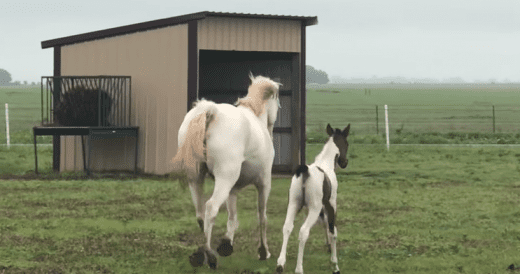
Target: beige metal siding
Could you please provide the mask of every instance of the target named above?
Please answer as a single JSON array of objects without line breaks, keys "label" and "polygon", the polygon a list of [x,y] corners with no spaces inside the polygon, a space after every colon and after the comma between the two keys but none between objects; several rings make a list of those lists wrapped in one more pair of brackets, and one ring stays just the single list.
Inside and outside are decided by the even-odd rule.
[{"label": "beige metal siding", "polygon": [[274,133],[273,136],[273,144],[276,152],[275,154],[275,158],[273,164],[276,165],[289,165],[292,163],[291,158],[291,138],[292,140],[291,134],[287,133]]},{"label": "beige metal siding", "polygon": [[199,21],[198,28],[198,43],[199,49],[224,50],[257,51],[301,52],[301,22],[289,20],[263,19],[237,18],[215,17],[208,17]]},{"label": "beige metal siding", "polygon": [[[81,136],[70,136],[63,137],[62,135],[61,139],[61,143],[60,147],[62,152],[64,151],[68,151],[68,161],[60,161],[60,170],[75,171],[83,171],[83,163],[81,141]],[[75,142],[79,144],[79,146],[75,146]],[[71,140],[66,142],[62,140]]]},{"label": "beige metal siding", "polygon": [[[139,126],[139,169],[145,173],[164,174],[168,171],[168,163],[177,150],[177,138],[178,130],[186,113],[187,89],[187,69],[188,31],[186,24],[82,43],[62,47],[61,71],[63,76],[74,75],[132,75],[132,109],[131,126]],[[93,140],[91,163],[92,170],[119,170],[124,169],[133,170],[134,162],[134,138],[129,138]],[[82,170],[81,137],[62,137],[60,171]]]}]

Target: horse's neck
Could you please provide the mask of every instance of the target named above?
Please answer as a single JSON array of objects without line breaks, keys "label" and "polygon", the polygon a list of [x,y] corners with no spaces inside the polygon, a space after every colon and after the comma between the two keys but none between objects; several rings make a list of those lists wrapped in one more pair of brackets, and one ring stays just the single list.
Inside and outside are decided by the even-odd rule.
[{"label": "horse's neck", "polygon": [[241,108],[250,111],[253,115],[258,117],[262,123],[262,125],[266,125],[267,127],[268,119],[268,115],[266,111],[262,111],[264,112],[257,116],[254,110],[249,106],[241,104],[240,103],[237,107],[237,108]]},{"label": "horse's neck", "polygon": [[274,117],[270,117],[270,112],[269,105],[270,104],[266,103],[261,107],[263,108],[260,115],[258,117],[251,105],[239,104],[237,107],[246,109],[250,111],[261,120],[261,124],[266,126],[270,135],[271,139],[273,139],[273,133],[274,123],[276,119],[276,113]]},{"label": "horse's neck", "polygon": [[337,148],[331,138],[329,136],[329,139],[320,153],[316,156],[314,164],[315,164],[323,169],[328,171],[330,172],[334,172],[335,166],[335,157]]},{"label": "horse's neck", "polygon": [[259,117],[260,121],[261,120],[263,126],[264,124],[267,128],[268,122],[268,115],[266,111],[264,111]]}]

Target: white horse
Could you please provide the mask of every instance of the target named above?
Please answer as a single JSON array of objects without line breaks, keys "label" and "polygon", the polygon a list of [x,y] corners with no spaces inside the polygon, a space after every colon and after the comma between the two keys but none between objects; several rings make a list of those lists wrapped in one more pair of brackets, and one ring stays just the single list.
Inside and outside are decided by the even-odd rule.
[{"label": "white horse", "polygon": [[[221,205],[226,202],[228,213],[227,233],[216,250],[220,256],[228,256],[233,252],[234,234],[238,226],[236,203],[238,190],[250,184],[255,185],[258,191],[258,212],[260,228],[259,259],[264,260],[270,257],[266,239],[266,205],[271,187],[271,174],[274,157],[274,148],[272,138],[273,127],[276,119],[279,106],[279,84],[264,76],[253,77],[250,73],[251,82],[247,96],[238,100],[234,106],[229,104],[218,104],[203,99],[195,102],[194,107],[187,113],[179,130],[177,155],[172,159],[174,173],[182,170],[189,185],[199,225],[204,232],[206,239],[206,245],[190,256],[190,263],[194,266],[200,266],[207,262],[212,269],[217,268],[217,258],[211,248],[211,235],[216,216]],[[215,178],[213,194],[203,207],[203,185],[206,172]]]},{"label": "white horse", "polygon": [[348,163],[346,156],[348,149],[348,144],[347,139],[350,128],[350,124],[342,131],[336,128],[334,131],[328,123],[326,131],[329,137],[321,152],[317,155],[313,164],[300,166],[292,178],[289,194],[289,200],[286,219],[283,228],[283,242],[279,258],[278,258],[276,271],[279,273],[283,272],[286,261],[286,253],[288,240],[294,226],[294,220],[297,213],[301,210],[303,206],[307,207],[309,211],[308,215],[300,230],[299,238],[300,242],[295,273],[303,273],[303,256],[305,244],[308,238],[310,230],[319,218],[325,225],[326,237],[327,243],[331,252],[331,261],[333,264],[334,274],[340,274],[339,270],[336,249],[337,228],[335,223],[337,206],[336,204],[338,183],[335,172],[336,167],[346,168]]}]

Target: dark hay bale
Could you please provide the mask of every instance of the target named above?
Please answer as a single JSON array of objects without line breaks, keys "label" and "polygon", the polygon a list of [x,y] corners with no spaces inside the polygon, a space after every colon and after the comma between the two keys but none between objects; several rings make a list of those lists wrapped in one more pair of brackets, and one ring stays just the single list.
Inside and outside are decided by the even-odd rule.
[{"label": "dark hay bale", "polygon": [[[112,100],[106,91],[95,89],[87,89],[83,87],[79,87],[62,94],[60,102],[56,106],[54,110],[55,118],[59,125],[64,126],[109,126],[108,119],[112,106]],[[99,92],[101,92],[101,124],[98,124],[99,114]]]}]

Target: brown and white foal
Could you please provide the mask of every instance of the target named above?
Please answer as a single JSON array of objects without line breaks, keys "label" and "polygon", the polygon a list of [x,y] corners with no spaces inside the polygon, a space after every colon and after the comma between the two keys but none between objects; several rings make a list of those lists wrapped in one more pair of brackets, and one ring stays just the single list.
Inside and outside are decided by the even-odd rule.
[{"label": "brown and white foal", "polygon": [[297,169],[296,173],[292,178],[289,194],[289,200],[287,214],[283,230],[283,242],[279,258],[278,257],[276,272],[282,273],[286,262],[287,243],[294,226],[294,220],[297,213],[301,210],[303,206],[307,207],[309,211],[306,219],[300,230],[299,237],[299,249],[295,273],[303,273],[303,255],[305,244],[308,238],[310,229],[320,217],[325,224],[328,242],[331,252],[331,261],[333,265],[333,274],[340,274],[336,251],[337,228],[335,224],[337,191],[338,184],[335,172],[336,167],[346,168],[348,163],[346,156],[348,148],[347,138],[350,130],[350,123],[342,132],[339,128],[333,129],[328,123],[326,131],[329,137],[321,152],[316,157],[314,163],[308,166],[303,164]]}]

